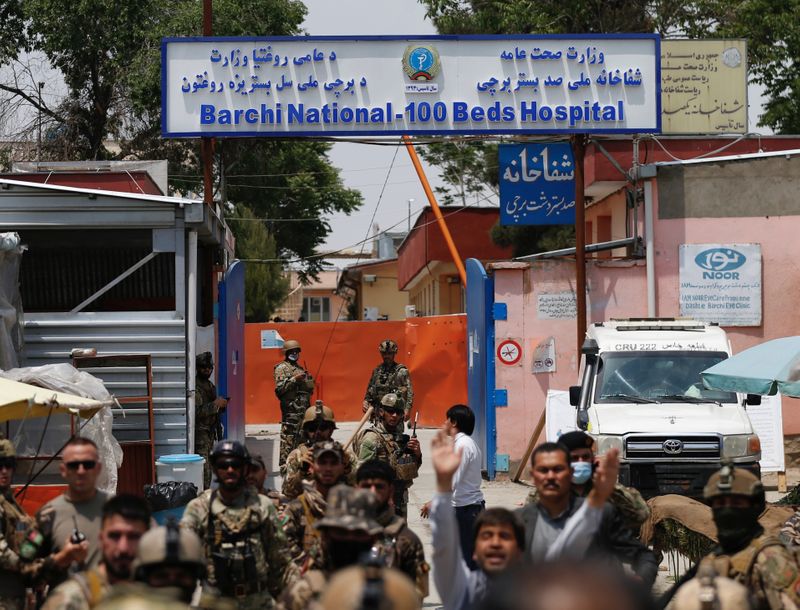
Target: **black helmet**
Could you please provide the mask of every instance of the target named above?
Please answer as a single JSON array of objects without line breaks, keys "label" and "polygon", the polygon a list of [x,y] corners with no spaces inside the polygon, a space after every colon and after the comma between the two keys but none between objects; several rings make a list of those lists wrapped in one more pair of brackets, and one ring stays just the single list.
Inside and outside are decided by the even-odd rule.
[{"label": "black helmet", "polygon": [[213,368],[213,357],[211,353],[207,351],[199,354],[196,357],[196,369],[209,368]]},{"label": "black helmet", "polygon": [[215,444],[210,455],[210,462],[213,467],[219,458],[224,457],[236,457],[241,458],[244,463],[250,462],[250,456],[248,451],[244,444],[238,441],[230,440],[221,440]]}]

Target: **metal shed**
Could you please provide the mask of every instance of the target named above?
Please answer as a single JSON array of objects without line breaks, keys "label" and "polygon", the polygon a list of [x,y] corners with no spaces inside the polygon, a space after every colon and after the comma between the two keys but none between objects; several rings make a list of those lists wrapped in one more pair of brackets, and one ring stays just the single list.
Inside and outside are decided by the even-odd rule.
[{"label": "metal shed", "polygon": [[[17,231],[27,246],[20,273],[20,287],[25,315],[25,367],[69,361],[73,348],[95,348],[98,355],[145,354],[152,355],[156,455],[189,452],[193,446],[193,421],[194,359],[197,324],[213,324],[214,270],[224,266],[232,255],[233,239],[229,229],[215,210],[195,200],[0,179],[0,231]],[[142,395],[142,376],[123,367],[105,369],[100,377],[117,397]],[[131,408],[115,414],[114,433],[121,440],[132,440],[147,431],[146,408]]]}]

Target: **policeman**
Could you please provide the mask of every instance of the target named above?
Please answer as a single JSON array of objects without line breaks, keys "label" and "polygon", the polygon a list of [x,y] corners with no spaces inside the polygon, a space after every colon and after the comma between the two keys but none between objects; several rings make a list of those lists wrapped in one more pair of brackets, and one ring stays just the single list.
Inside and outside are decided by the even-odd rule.
[{"label": "policeman", "polygon": [[11,489],[11,484],[16,466],[16,453],[12,442],[3,438],[0,442],[0,610],[14,610],[23,608],[25,600],[25,587],[38,572],[46,560],[34,560],[42,541],[42,537],[34,528],[34,522],[17,503]]},{"label": "policeman", "polygon": [[[323,404],[321,400],[317,400],[313,406],[306,409],[302,423],[302,427],[304,442],[292,451],[287,458],[282,493],[288,499],[296,498],[302,491],[302,480],[307,478],[313,461],[312,448],[316,442],[330,440],[336,427],[334,412],[328,407]],[[356,456],[349,449],[345,451],[345,476],[348,483],[353,484],[357,462]]]},{"label": "policeman", "polygon": [[380,543],[387,566],[398,569],[414,582],[420,603],[428,594],[430,568],[426,561],[422,543],[419,538],[408,526],[405,519],[397,515],[391,505],[391,501],[394,495],[395,473],[388,463],[376,459],[362,463],[357,472],[357,487],[368,490],[375,494],[378,505],[376,521],[384,528]]},{"label": "policeman", "polygon": [[297,577],[297,570],[285,552],[286,541],[273,503],[246,483],[249,455],[243,444],[237,441],[223,440],[216,444],[211,454],[211,465],[219,485],[217,490],[207,490],[188,504],[180,524],[195,532],[203,542],[208,571],[203,586],[203,597],[207,602],[220,595],[235,600],[238,608],[272,608],[276,596]]},{"label": "policeman", "polygon": [[[766,508],[764,487],[758,477],[746,470],[727,464],[710,477],[704,489],[704,497],[712,510],[712,514],[717,530],[718,546],[698,564],[698,571],[709,563],[718,575],[735,580],[745,586],[755,602],[754,608],[775,610],[796,608],[800,603],[800,573],[792,555],[777,537],[765,533],[757,518]],[[694,571],[690,571],[676,586],[681,586],[685,580],[694,576]]]},{"label": "policeman", "polygon": [[289,545],[289,552],[293,559],[304,572],[313,566],[320,566],[323,562],[323,552],[321,546],[321,536],[316,524],[325,514],[329,492],[336,485],[343,482],[345,475],[344,451],[340,443],[330,440],[317,442],[313,448],[313,458],[310,468],[310,480],[302,482],[302,493],[289,504],[285,512],[286,522],[284,529]]},{"label": "policeman", "polygon": [[404,412],[404,403],[395,393],[383,395],[378,412],[378,420],[362,433],[357,441],[359,466],[369,460],[376,459],[386,462],[394,469],[397,478],[394,487],[394,504],[396,513],[405,519],[407,514],[408,490],[417,476],[422,460],[422,454],[418,439],[401,433],[398,428],[402,424]]},{"label": "policeman", "polygon": [[324,518],[317,522],[317,527],[321,533],[321,542],[325,560],[323,565],[307,571],[302,578],[285,590],[280,600],[282,607],[288,610],[307,610],[320,597],[331,575],[338,570],[357,564],[360,559],[372,549],[382,532],[382,528],[375,520],[377,507],[374,495],[368,491],[355,489],[345,485],[338,485],[330,491]]},{"label": "policeman", "polygon": [[179,527],[175,520],[170,520],[167,525],[149,530],[141,539],[133,567],[136,580],[152,588],[174,590],[181,601],[190,604],[199,580],[204,577],[206,564],[201,541],[193,531]]},{"label": "policeman", "polygon": [[417,610],[421,607],[410,579],[400,571],[375,565],[349,567],[334,575],[325,590],[320,601],[323,610],[368,610],[389,607],[395,610]]},{"label": "policeman", "polygon": [[371,405],[376,412],[380,406],[382,398],[387,394],[394,393],[402,400],[405,407],[404,420],[408,420],[413,403],[413,392],[409,372],[406,366],[395,361],[398,350],[398,344],[392,340],[388,339],[380,343],[379,349],[383,362],[373,370],[367,388],[362,408],[365,413]]},{"label": "policeman", "polygon": [[299,342],[292,340],[287,340],[282,347],[286,358],[274,366],[275,393],[280,402],[282,419],[279,466],[282,475],[285,475],[285,465],[288,455],[299,443],[300,427],[303,415],[310,404],[310,397],[314,389],[314,381],[312,377],[298,362],[301,349]]},{"label": "policeman", "polygon": [[211,352],[204,352],[196,356],[195,405],[195,452],[206,459],[204,466],[204,487],[206,488],[210,485],[211,477],[211,470],[209,462],[209,455],[214,444],[221,436],[221,430],[220,413],[226,409],[228,403],[227,399],[217,396],[216,388],[211,379],[214,366]]},{"label": "policeman", "polygon": [[[563,444],[569,451],[572,474],[572,490],[579,497],[586,497],[591,490],[595,459],[593,438],[581,430],[564,433],[558,439],[559,444]],[[617,481],[611,496],[608,501],[618,510],[623,519],[626,526],[638,537],[642,524],[650,517],[650,509],[638,490],[634,488],[624,486]],[[535,487],[528,495],[527,504],[538,502],[538,491]]]}]

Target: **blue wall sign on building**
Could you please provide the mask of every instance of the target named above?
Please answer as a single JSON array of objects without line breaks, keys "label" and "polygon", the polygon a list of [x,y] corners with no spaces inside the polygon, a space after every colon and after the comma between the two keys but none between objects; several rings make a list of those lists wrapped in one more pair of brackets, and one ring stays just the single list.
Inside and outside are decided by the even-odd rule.
[{"label": "blue wall sign on building", "polygon": [[502,225],[550,225],[575,224],[575,195],[574,160],[571,147],[568,142],[552,143],[532,143],[521,145],[500,145],[499,150],[500,216]]}]

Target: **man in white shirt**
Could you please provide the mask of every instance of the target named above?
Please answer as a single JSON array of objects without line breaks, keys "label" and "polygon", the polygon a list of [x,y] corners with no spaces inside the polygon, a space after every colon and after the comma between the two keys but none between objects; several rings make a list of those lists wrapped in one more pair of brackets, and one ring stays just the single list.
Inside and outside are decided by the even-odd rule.
[{"label": "man in white shirt", "polygon": [[453,478],[453,500],[461,545],[462,555],[470,569],[477,569],[473,558],[474,546],[474,522],[485,507],[485,502],[481,487],[482,480],[481,471],[482,454],[475,441],[471,438],[475,425],[475,415],[467,405],[457,404],[447,410],[445,428],[449,435],[454,437],[455,450],[461,452],[461,463]]}]

